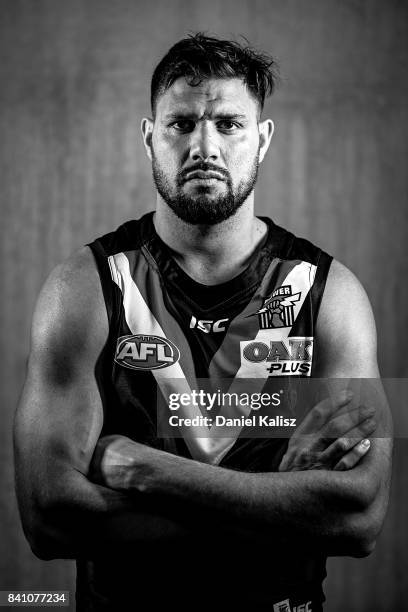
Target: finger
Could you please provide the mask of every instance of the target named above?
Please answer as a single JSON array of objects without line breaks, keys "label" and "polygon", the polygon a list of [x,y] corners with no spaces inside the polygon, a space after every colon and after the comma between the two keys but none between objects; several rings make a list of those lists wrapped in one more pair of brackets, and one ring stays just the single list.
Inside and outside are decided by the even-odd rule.
[{"label": "finger", "polygon": [[376,426],[375,420],[370,417],[348,432],[346,436],[339,436],[335,441],[331,440],[331,443],[325,451],[321,455],[322,462],[326,465],[334,465],[363,439],[367,438],[374,433]]},{"label": "finger", "polygon": [[366,455],[370,448],[371,444],[369,439],[364,439],[357,444],[345,455],[340,459],[334,467],[333,470],[338,471],[342,471],[352,469],[360,461],[362,457]]},{"label": "finger", "polygon": [[305,417],[298,427],[295,433],[299,435],[306,435],[312,433],[314,433],[323,427],[326,422],[341,408],[350,403],[354,395],[349,390],[344,390],[335,397],[326,398],[313,407]]},{"label": "finger", "polygon": [[[371,425],[366,423],[366,420],[375,417],[375,408],[368,406],[360,406],[338,415],[326,422],[319,432],[322,438],[324,438],[328,443],[332,438],[336,439],[344,436],[361,438],[367,436],[371,431],[367,433],[366,427]],[[356,429],[355,435],[351,432]],[[361,425],[361,432],[358,430]]]}]

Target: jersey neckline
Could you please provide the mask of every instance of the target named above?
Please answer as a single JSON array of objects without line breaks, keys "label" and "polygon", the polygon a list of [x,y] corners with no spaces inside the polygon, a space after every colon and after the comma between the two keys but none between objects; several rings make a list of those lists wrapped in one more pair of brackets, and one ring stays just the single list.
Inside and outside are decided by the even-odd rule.
[{"label": "jersey neckline", "polygon": [[153,221],[153,211],[145,216],[146,226],[144,235],[148,237],[145,245],[155,261],[159,271],[165,284],[170,283],[173,287],[184,294],[186,300],[203,311],[209,312],[222,307],[226,308],[230,302],[235,301],[248,295],[252,294],[261,281],[273,257],[280,257],[285,241],[286,233],[268,217],[258,216],[267,226],[267,230],[260,243],[249,257],[246,267],[238,275],[224,282],[213,285],[205,285],[193,279],[181,268],[174,258],[172,249],[158,236]]}]

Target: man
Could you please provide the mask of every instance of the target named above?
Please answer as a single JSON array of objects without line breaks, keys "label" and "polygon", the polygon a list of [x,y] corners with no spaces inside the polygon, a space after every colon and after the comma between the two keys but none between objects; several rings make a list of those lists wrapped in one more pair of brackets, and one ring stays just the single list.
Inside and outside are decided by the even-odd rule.
[{"label": "man", "polygon": [[[254,185],[273,133],[273,121],[260,119],[265,97],[274,89],[273,61],[247,47],[197,34],[176,44],[157,66],[152,79],[152,119],[142,120],[143,138],[158,194],[156,212],[127,224],[79,251],[52,273],[41,293],[34,317],[32,343],[27,379],[15,423],[16,481],[23,526],[34,553],[43,559],[77,558],[77,605],[79,610],[177,609],[320,610],[327,554],[363,556],[371,552],[384,519],[390,476],[391,439],[382,436],[390,421],[378,384],[370,385],[365,402],[355,401],[346,384],[333,383],[334,392],[309,409],[291,439],[249,437],[241,427],[218,436],[208,424],[179,425],[180,437],[159,435],[171,398],[190,397],[179,414],[193,418],[204,414],[191,399],[200,379],[232,381],[229,390],[238,388],[242,380],[255,381],[258,391],[277,380],[287,393],[300,376],[329,379],[378,378],[374,321],[368,299],[356,278],[346,268],[310,243],[254,215]],[[242,417],[251,413],[238,403],[232,408]]]}]

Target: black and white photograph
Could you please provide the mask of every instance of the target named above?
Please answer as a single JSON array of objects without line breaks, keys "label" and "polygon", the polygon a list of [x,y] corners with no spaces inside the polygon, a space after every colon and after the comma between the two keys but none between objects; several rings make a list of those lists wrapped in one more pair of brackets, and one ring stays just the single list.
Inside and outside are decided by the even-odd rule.
[{"label": "black and white photograph", "polygon": [[2,362],[0,392],[0,608],[62,608],[71,612],[399,612],[408,608],[408,364],[404,349],[408,339],[408,4],[401,0],[4,0],[0,2],[0,142],[1,268],[0,333]]}]

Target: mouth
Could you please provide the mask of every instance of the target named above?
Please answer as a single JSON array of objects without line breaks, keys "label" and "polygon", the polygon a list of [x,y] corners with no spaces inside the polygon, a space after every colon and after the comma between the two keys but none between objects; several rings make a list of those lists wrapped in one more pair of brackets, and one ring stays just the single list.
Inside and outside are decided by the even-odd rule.
[{"label": "mouth", "polygon": [[186,174],[185,182],[193,180],[202,181],[214,181],[212,180],[226,181],[223,175],[217,172],[213,171],[208,171],[196,170],[190,172]]}]

